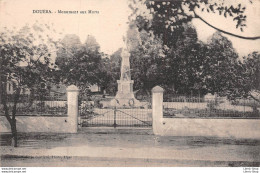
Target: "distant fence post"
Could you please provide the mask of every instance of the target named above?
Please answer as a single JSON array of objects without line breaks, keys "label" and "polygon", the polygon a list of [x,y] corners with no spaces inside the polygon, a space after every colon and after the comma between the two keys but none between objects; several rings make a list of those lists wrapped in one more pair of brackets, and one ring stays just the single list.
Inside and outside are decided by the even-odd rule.
[{"label": "distant fence post", "polygon": [[163,95],[164,89],[159,86],[157,86],[152,89],[152,109],[153,127],[153,132],[155,135],[159,135],[162,129],[161,130],[162,126],[161,124],[163,119]]},{"label": "distant fence post", "polygon": [[78,99],[79,91],[78,87],[74,85],[70,85],[67,89],[67,104],[68,108],[67,112],[68,116],[68,122],[70,125],[71,129],[68,129],[68,132],[73,133],[77,133],[78,125]]}]

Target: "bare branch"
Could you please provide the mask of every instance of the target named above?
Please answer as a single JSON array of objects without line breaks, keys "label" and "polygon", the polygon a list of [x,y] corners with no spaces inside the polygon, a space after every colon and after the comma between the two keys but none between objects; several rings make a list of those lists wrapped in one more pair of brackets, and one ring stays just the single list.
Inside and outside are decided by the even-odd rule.
[{"label": "bare branch", "polygon": [[260,36],[252,37],[247,37],[231,33],[218,28],[212,25],[205,20],[203,18],[196,14],[195,10],[194,12],[195,18],[197,18],[204,22],[204,23],[218,31],[228,35],[242,39],[251,40],[256,40],[260,39]]}]

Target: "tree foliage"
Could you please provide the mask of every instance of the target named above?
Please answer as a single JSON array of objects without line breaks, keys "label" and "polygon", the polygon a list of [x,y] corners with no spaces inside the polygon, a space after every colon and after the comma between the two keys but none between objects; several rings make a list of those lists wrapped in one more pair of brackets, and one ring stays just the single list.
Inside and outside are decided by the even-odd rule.
[{"label": "tree foliage", "polygon": [[162,38],[154,36],[151,37],[149,33],[145,31],[141,31],[134,34],[140,39],[138,46],[131,51],[131,60],[130,58],[132,73],[132,77],[135,82],[134,89],[150,91],[153,86],[157,85],[161,85],[167,90],[178,92],[185,93],[189,92],[195,87],[201,86],[201,75],[200,77],[201,70],[200,68],[203,62],[203,43],[197,42],[197,38],[195,29],[190,25],[186,25],[184,28],[184,39],[178,39],[177,46],[168,47],[163,44]]},{"label": "tree foliage", "polygon": [[204,85],[208,92],[213,93],[211,94],[218,93],[225,93],[228,89],[229,83],[232,82],[232,78],[238,74],[235,71],[237,67],[238,59],[238,55],[234,49],[231,42],[227,38],[222,36],[219,32],[217,32],[210,38],[209,38],[204,56],[202,68],[202,73],[203,81]]},{"label": "tree foliage", "polygon": [[[130,19],[135,21],[139,29],[143,29],[149,31],[153,31],[157,35],[163,35],[163,40],[166,41],[165,44],[168,42],[175,43],[178,38],[183,37],[179,34],[184,31],[183,24],[188,23],[193,20],[191,19],[197,18],[209,26],[215,29],[220,32],[236,37],[244,39],[255,40],[260,38],[259,36],[253,37],[246,37],[229,32],[216,27],[212,24],[209,23],[204,19],[197,13],[198,11],[210,13],[217,13],[222,16],[226,18],[227,16],[231,17],[236,24],[236,28],[239,28],[242,32],[246,25],[247,16],[245,15],[246,7],[239,3],[235,2],[231,3],[223,0],[219,1],[215,0],[181,0],[183,1],[175,0],[132,0],[132,2],[129,6],[132,10],[132,14]],[[247,2],[252,3],[251,0]]]},{"label": "tree foliage", "polygon": [[101,69],[101,59],[103,55],[99,48],[98,44],[93,36],[89,36],[84,44],[81,43],[79,37],[75,35],[67,35],[61,40],[62,47],[58,50],[57,54],[56,63],[59,69],[59,73],[62,83],[69,85],[73,84],[78,86],[82,89],[86,89],[89,85],[98,84],[100,83],[100,73],[104,73]]},{"label": "tree foliage", "polygon": [[[17,146],[16,114],[17,105],[22,90],[26,88],[31,90],[31,96],[37,89],[41,88],[41,84],[52,80],[52,74],[54,66],[51,60],[55,53],[56,49],[58,45],[56,41],[47,33],[54,33],[50,26],[46,24],[40,24],[38,21],[31,26],[27,25],[18,30],[16,29],[5,28],[0,34],[0,53],[1,57],[0,62],[0,78],[1,82],[0,89],[1,102],[4,108],[5,116],[10,124],[12,133],[13,145]],[[7,100],[7,83],[11,83],[14,89],[14,93],[12,96],[13,107],[11,108],[7,106],[7,105],[10,100]]]},{"label": "tree foliage", "polygon": [[120,74],[121,62],[122,61],[121,56],[122,48],[119,48],[118,50],[113,53],[110,57],[111,58],[106,59],[106,61],[104,58],[103,62],[105,61],[106,63],[105,69],[107,73],[107,75],[105,83],[104,88],[107,92],[108,93],[112,95],[115,95],[117,91],[117,80],[121,79],[120,78]]},{"label": "tree foliage", "polygon": [[234,74],[229,78],[231,79],[226,90],[226,91],[228,95],[231,99],[242,98],[251,98],[260,103],[260,55],[258,52],[254,52],[247,55],[249,56],[242,58],[245,60],[241,61],[242,60],[238,61],[238,62],[234,68]]},{"label": "tree foliage", "polygon": [[[131,64],[134,72],[135,68],[144,70],[148,65],[153,71],[153,75],[144,77],[141,81],[149,80],[155,79],[152,85],[158,84],[169,90],[179,93],[187,94],[192,92],[204,94],[209,92],[213,94],[216,93],[227,96],[232,99],[250,96],[252,91],[257,89],[256,85],[259,81],[259,73],[256,69],[258,62],[256,53],[251,54],[244,62],[240,61],[237,53],[228,39],[220,34],[223,33],[240,38],[252,40],[259,39],[259,37],[245,37],[224,31],[210,24],[199,15],[199,11],[209,13],[217,13],[224,17],[232,17],[236,24],[236,27],[242,31],[246,24],[246,17],[245,13],[246,7],[239,3],[233,2],[199,0],[185,1],[176,1],[172,0],[166,1],[152,1],[133,0],[129,6],[132,10],[132,15],[129,20],[136,25],[138,29],[138,36],[145,32],[147,37],[154,38],[161,41],[160,45],[164,56],[159,58],[154,62],[154,55],[147,55],[146,59],[142,57],[146,54],[139,49],[132,50],[137,66]],[[199,18],[200,20],[218,31],[205,43],[198,41],[196,30],[190,23],[194,18]],[[140,37],[139,46],[141,48],[148,42],[143,38]],[[140,70],[141,73],[136,73],[136,80],[146,73]]]},{"label": "tree foliage", "polygon": [[134,85],[134,89],[145,93],[149,93],[153,86],[160,84],[163,78],[161,70],[162,70],[162,61],[164,56],[164,48],[161,40],[153,35],[151,35],[145,31],[138,32],[134,25],[129,28],[127,36],[128,43],[130,46],[130,51],[131,55],[130,58],[131,74],[132,78],[135,82]]}]

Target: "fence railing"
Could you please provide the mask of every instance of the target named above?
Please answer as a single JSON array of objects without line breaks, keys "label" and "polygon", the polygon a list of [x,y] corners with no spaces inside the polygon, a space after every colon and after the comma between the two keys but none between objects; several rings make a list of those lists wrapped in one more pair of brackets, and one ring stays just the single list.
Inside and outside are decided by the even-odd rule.
[{"label": "fence railing", "polygon": [[178,97],[170,96],[164,97],[163,108],[164,106],[163,116],[170,118],[186,117],[193,118],[198,117],[207,118],[260,118],[260,106],[259,102],[249,99],[241,99],[234,101],[229,101],[228,99],[221,97],[212,98],[196,97],[176,96]]},{"label": "fence railing", "polygon": [[139,104],[141,105],[131,107],[127,106],[121,106],[119,107],[111,105],[111,98],[93,97],[85,96],[81,93],[79,96],[79,103],[78,107],[79,111],[79,114],[81,121],[80,123],[82,127],[94,127],[92,126],[100,127],[98,126],[109,127],[151,127],[152,123],[152,116],[151,101],[143,102]]},{"label": "fence railing", "polygon": [[[42,96],[36,95],[38,96],[25,95],[21,95],[17,103],[16,114],[16,116],[55,116],[60,117],[67,116],[67,107],[66,94],[59,96]],[[14,105],[14,95],[7,95],[6,99],[6,103],[9,111],[10,116],[12,114],[12,110]],[[3,103],[1,103],[0,106],[0,116],[5,115],[5,112]]]}]

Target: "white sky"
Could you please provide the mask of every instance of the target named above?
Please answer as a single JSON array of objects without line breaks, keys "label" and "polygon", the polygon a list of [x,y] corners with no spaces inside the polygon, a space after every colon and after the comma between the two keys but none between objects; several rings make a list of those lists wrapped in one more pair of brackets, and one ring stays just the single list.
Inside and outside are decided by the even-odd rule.
[{"label": "white sky", "polygon": [[[246,9],[247,21],[246,23],[248,27],[244,28],[244,32],[241,32],[239,28],[237,30],[236,27],[236,22],[233,22],[233,19],[229,17],[225,18],[223,16],[219,16],[218,13],[214,14],[210,14],[206,12],[202,13],[200,13],[202,18],[204,19],[209,23],[221,29],[238,35],[252,37],[256,36],[260,36],[260,0],[253,0],[253,4],[247,3],[250,1],[248,0],[231,0],[227,2],[233,1],[235,5],[237,3],[240,1],[246,5]],[[230,36],[223,34],[225,36],[232,41],[233,45],[233,46],[239,54],[240,56],[244,56],[254,51],[260,51],[260,40],[254,41],[241,39]],[[216,31],[216,30],[208,26],[200,20],[199,19],[195,19],[192,24],[196,27],[199,39],[203,41],[207,41],[205,40]]]},{"label": "white sky", "polygon": [[[79,36],[82,42],[84,42],[89,34],[94,36],[104,52],[110,54],[117,50],[118,48],[123,47],[123,37],[126,33],[127,27],[127,18],[130,13],[127,2],[127,0],[0,0],[0,29],[4,26],[15,26],[20,27],[27,23],[31,23],[36,20],[55,24],[55,29],[59,31],[63,31],[64,34],[75,34]],[[260,14],[260,0],[254,0],[254,6],[248,6],[248,19],[247,24],[248,26],[242,34],[239,29],[235,29],[235,24],[233,24],[231,19],[224,20],[223,17],[208,15],[210,14],[201,14],[208,22],[222,29],[246,36],[256,36],[260,35],[260,22],[259,18]],[[256,50],[260,51],[260,41],[248,41],[240,39],[236,39],[232,37],[229,37],[233,43],[233,45],[238,52],[242,56]],[[43,9],[55,11],[62,10],[98,10],[100,14],[60,14],[56,13],[50,14],[33,14],[31,10],[43,10]],[[205,41],[211,34],[215,32],[214,30],[198,20],[194,20],[193,23],[197,29],[199,39]]]},{"label": "white sky", "polygon": [[[31,23],[37,20],[50,23],[54,23],[56,31],[61,31],[65,34],[75,34],[79,36],[82,42],[85,42],[87,35],[93,35],[101,46],[101,50],[107,53],[112,53],[124,45],[122,37],[126,34],[128,11],[127,1],[123,0],[9,0],[3,1],[0,0],[0,25],[5,26],[15,25],[16,27],[22,26],[26,23]],[[53,11],[64,10],[78,10],[89,11],[87,10],[99,11],[99,14],[60,14],[56,13],[50,14],[33,14],[31,10],[42,10],[44,9]]]}]

